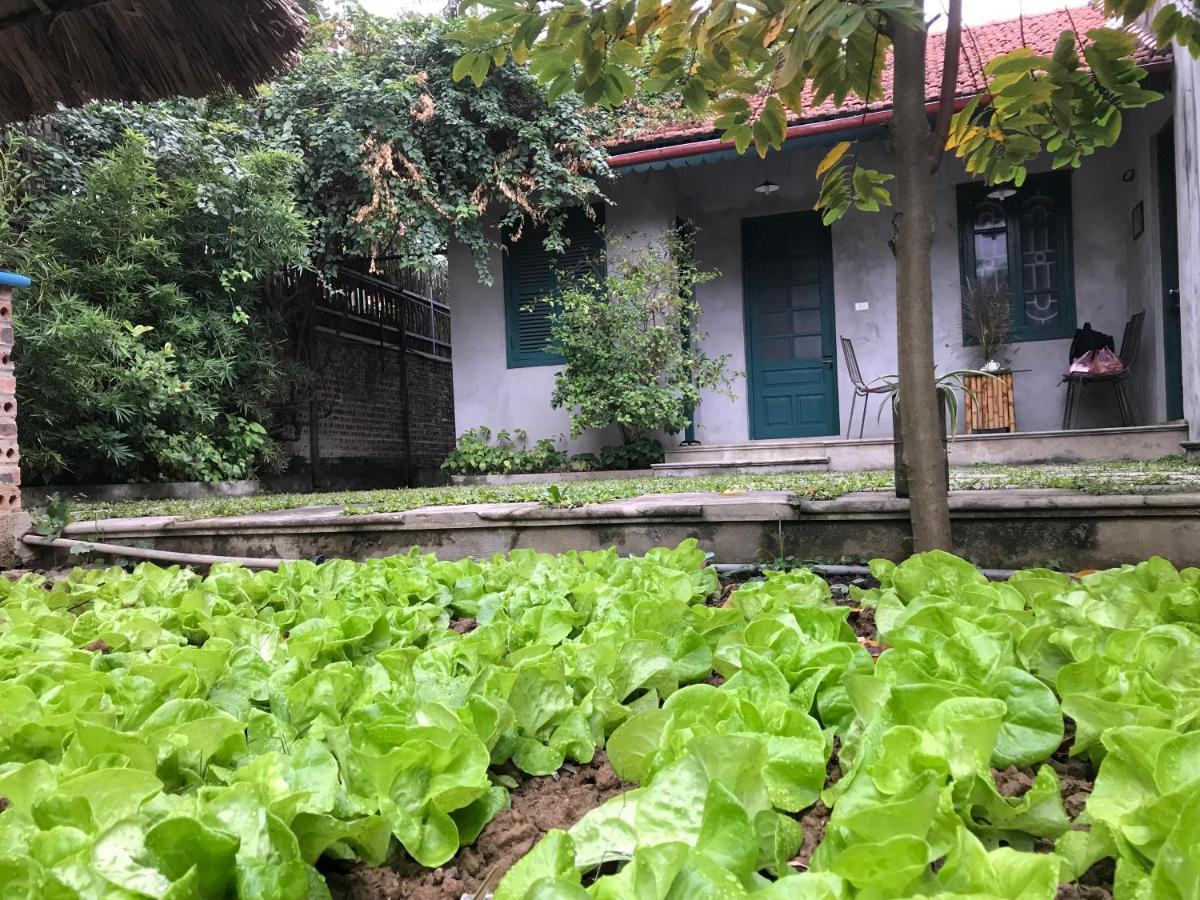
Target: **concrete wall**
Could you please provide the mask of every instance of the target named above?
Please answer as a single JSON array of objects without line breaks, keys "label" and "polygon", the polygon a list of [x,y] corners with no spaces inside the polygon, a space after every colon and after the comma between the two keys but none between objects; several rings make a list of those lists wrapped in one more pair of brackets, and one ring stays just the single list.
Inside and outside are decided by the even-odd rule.
[{"label": "concrete wall", "polygon": [[1181,325],[1184,338],[1182,342],[1182,375],[1185,418],[1190,422],[1190,441],[1200,441],[1200,342],[1197,338],[1200,334],[1200,64],[1184,50],[1176,48],[1174,104],[1175,112],[1176,172],[1179,233]]},{"label": "concrete wall", "polygon": [[[1157,275],[1157,205],[1153,180],[1153,137],[1171,113],[1169,103],[1127,115],[1123,135],[1116,147],[1096,153],[1072,178],[1076,310],[1078,320],[1120,338],[1126,318],[1143,307],[1149,312],[1134,388],[1138,424],[1161,421],[1164,410]],[[729,354],[733,370],[745,370],[740,229],[742,218],[811,209],[816,197],[815,167],[827,147],[787,147],[764,162],[753,156],[621,176],[610,186],[609,233],[652,232],[668,226],[678,212],[699,225],[696,256],[701,267],[719,270],[721,277],[699,288],[706,348],[714,355]],[[493,253],[491,286],[478,284],[466,254],[458,247],[451,254],[451,293],[455,319],[455,388],[458,432],[482,423],[494,428],[524,427],[532,437],[554,436],[567,431],[567,415],[548,408],[554,367],[507,370],[505,361],[503,297],[499,252]],[[891,215],[851,213],[833,226],[834,286],[837,334],[852,338],[865,378],[896,372],[894,265],[887,244],[891,231]],[[939,371],[976,366],[983,361],[962,340],[955,185],[968,180],[956,158],[947,158],[935,179],[936,227],[933,252],[936,351]],[[1016,374],[1017,427],[1021,431],[1053,430],[1061,424],[1066,389],[1059,383],[1066,366],[1070,340],[1021,343],[1011,361]],[[737,379],[735,400],[716,395],[707,396],[696,413],[697,435],[706,445],[747,441],[749,429],[745,379]],[[1102,389],[1087,392],[1077,425],[1082,428],[1118,424],[1115,405]],[[853,393],[842,359],[838,359],[841,431],[844,435]],[[863,146],[863,164],[889,168],[885,139],[876,139]],[[891,434],[890,416],[877,416],[877,397],[867,414],[866,436]],[[1131,238],[1130,213],[1140,199],[1145,205],[1146,231],[1138,242]],[[753,191],[766,175],[782,189],[765,197]],[[613,439],[586,435],[572,447],[592,447]],[[1128,169],[1134,170],[1133,181],[1121,180]],[[870,308],[857,312],[854,305],[866,302]]]}]

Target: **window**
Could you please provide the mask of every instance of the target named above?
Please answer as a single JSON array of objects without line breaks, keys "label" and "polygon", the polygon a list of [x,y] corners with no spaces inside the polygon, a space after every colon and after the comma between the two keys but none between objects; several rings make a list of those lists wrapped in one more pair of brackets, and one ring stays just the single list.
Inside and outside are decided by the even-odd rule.
[{"label": "window", "polygon": [[546,229],[526,227],[519,241],[505,239],[504,280],[506,322],[507,366],[511,368],[561,364],[564,360],[549,346],[551,329],[549,297],[558,289],[560,280],[595,266],[601,259],[604,243],[602,231],[604,207],[595,206],[591,217],[583,208],[569,215],[563,229],[566,248],[560,253],[547,252],[544,245]]},{"label": "window", "polygon": [[1029,341],[1072,337],[1076,328],[1071,247],[1071,202],[1069,173],[1030,176],[1012,196],[999,199],[988,195],[996,189],[979,184],[961,185],[958,190],[960,251],[964,293],[968,286],[1008,289],[1011,300],[1013,341]]}]

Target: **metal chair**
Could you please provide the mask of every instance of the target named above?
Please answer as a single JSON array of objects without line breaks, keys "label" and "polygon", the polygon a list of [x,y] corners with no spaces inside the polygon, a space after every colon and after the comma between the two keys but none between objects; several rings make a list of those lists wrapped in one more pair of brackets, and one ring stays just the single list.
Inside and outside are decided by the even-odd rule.
[{"label": "metal chair", "polygon": [[892,389],[886,384],[875,384],[876,379],[869,383],[864,380],[861,372],[851,340],[841,335],[840,340],[846,365],[850,379],[854,388],[854,395],[849,417],[846,438],[850,439],[855,408],[859,398],[863,398],[863,406],[859,438],[862,438],[865,427],[865,419],[870,396],[874,394],[887,394]]},{"label": "metal chair", "polygon": [[1123,365],[1122,372],[1115,374],[1068,373],[1062,378],[1067,384],[1067,393],[1062,428],[1067,431],[1074,426],[1083,386],[1089,384],[1108,383],[1112,385],[1118,406],[1122,427],[1134,425],[1131,405],[1125,387],[1125,382],[1130,376],[1138,355],[1145,312],[1139,312],[1130,318],[1125,327],[1118,356]]}]

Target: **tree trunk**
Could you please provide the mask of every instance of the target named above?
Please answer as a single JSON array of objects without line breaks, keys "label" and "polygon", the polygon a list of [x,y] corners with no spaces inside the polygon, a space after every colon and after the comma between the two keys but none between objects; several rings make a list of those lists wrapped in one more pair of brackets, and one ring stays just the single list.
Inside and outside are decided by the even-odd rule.
[{"label": "tree trunk", "polygon": [[931,250],[934,224],[930,164],[930,128],[925,106],[926,29],[897,24],[890,29],[894,48],[894,134],[897,206],[894,246],[896,269],[898,364],[904,461],[908,469],[914,550],[952,549],[946,482],[946,459],[941,446],[939,399],[935,386],[931,268]]}]

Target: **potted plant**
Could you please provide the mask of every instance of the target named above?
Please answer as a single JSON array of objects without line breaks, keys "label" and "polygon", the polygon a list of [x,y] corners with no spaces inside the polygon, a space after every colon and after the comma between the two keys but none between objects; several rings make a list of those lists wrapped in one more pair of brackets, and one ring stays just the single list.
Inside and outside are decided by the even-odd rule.
[{"label": "potted plant", "polygon": [[[965,386],[964,379],[976,377],[990,378],[992,374],[979,370],[956,370],[935,377],[935,389],[940,400],[939,407],[941,422],[943,450],[948,456],[949,442],[957,431],[959,407],[957,390],[962,390],[965,395],[970,396],[969,388]],[[894,470],[895,492],[897,497],[905,498],[909,496],[907,466],[904,461],[901,422],[901,394],[898,376],[888,375],[881,378],[889,390],[893,420]],[[947,464],[947,489],[949,489],[949,468]]]},{"label": "potted plant", "polygon": [[1012,325],[1010,295],[1007,289],[991,287],[970,286],[964,300],[964,331],[968,341],[977,348],[981,361],[981,370],[987,372],[998,372],[1004,370],[1002,358],[1006,357],[1012,340]]},{"label": "potted plant", "polygon": [[962,379],[966,411],[966,433],[1015,431],[1015,398],[1013,390],[1013,375],[1007,366],[1007,357],[1011,355],[1012,327],[1010,295],[1006,288],[977,286],[969,287],[964,300],[964,331],[969,343],[976,347],[981,361],[981,371],[994,376],[986,382],[980,375],[966,374]]}]

